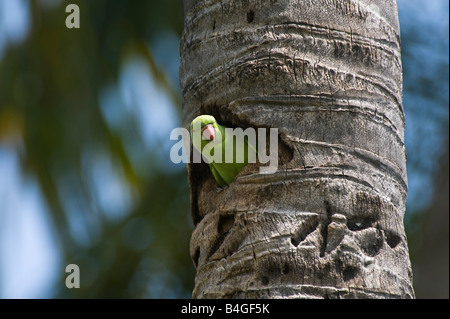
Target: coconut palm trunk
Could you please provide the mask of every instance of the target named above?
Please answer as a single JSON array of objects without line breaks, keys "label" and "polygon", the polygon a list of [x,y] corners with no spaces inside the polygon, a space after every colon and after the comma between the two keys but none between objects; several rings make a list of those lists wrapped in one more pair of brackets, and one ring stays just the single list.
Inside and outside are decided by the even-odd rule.
[{"label": "coconut palm trunk", "polygon": [[185,0],[185,25],[180,47],[181,53],[180,79],[183,97],[183,124],[187,129],[192,119],[201,114],[213,114],[219,122],[231,126],[278,129],[278,170],[272,174],[261,174],[256,163],[248,165],[227,189],[216,193],[217,185],[206,164],[188,164],[192,217],[195,225],[190,244],[191,255],[197,271],[193,298],[413,298],[412,275],[403,221],[407,191],[406,154],[404,143],[404,113],[402,103],[402,77],[399,24],[395,0]]}]

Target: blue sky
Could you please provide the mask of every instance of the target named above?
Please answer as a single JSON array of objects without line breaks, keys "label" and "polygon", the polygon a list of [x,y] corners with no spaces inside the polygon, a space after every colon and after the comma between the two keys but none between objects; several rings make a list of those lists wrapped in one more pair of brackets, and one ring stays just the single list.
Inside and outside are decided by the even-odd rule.
[{"label": "blue sky", "polygon": [[0,170],[1,174],[0,191],[0,297],[15,298],[32,298],[48,296],[54,278],[61,270],[58,257],[58,248],[55,244],[55,238],[52,237],[51,224],[47,217],[45,204],[41,193],[35,180],[29,177],[24,177],[19,166],[19,161],[14,151],[9,151],[0,146]]}]

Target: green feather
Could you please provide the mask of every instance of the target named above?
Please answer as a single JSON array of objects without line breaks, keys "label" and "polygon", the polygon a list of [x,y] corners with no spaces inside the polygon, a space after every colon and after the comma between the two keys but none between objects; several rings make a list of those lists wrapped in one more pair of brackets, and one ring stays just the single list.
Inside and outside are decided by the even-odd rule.
[{"label": "green feather", "polygon": [[[208,159],[210,169],[216,181],[220,187],[223,187],[231,184],[242,169],[256,157],[257,152],[255,147],[248,142],[247,136],[236,136],[233,138],[227,138],[225,135],[225,131],[226,127],[218,124],[213,116],[207,115],[200,115],[191,122],[191,137],[193,140],[193,146]],[[195,131],[195,128],[202,130],[208,125],[213,125],[216,137],[213,141],[206,140],[201,138],[201,131],[199,132]],[[214,151],[209,151],[212,146],[218,147],[218,144],[213,144],[221,142],[222,152],[222,162],[214,161]],[[232,149],[233,153],[232,163],[227,163],[225,161],[227,152]],[[236,151],[237,150],[241,151],[243,149],[245,154],[240,154],[243,158],[242,163],[238,163]]]}]

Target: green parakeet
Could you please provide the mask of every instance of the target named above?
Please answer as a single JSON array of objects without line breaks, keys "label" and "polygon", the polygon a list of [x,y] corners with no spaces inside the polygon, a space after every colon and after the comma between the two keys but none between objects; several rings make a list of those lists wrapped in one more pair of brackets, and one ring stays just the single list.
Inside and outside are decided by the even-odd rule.
[{"label": "green parakeet", "polygon": [[[190,132],[194,147],[208,160],[209,166],[212,173],[219,186],[222,188],[232,183],[238,173],[250,162],[255,162],[257,152],[255,147],[249,142],[247,136],[239,133],[233,136],[229,135],[232,129],[226,130],[228,128],[219,124],[212,115],[200,115],[191,122]],[[231,159],[230,151],[234,152]],[[214,154],[217,150],[218,154]]]}]

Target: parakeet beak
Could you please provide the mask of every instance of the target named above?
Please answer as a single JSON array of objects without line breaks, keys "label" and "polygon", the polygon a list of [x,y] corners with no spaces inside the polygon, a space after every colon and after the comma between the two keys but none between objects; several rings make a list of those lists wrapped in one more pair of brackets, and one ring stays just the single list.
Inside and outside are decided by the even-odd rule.
[{"label": "parakeet beak", "polygon": [[215,137],[215,130],[212,124],[207,124],[202,130],[202,136],[203,140],[213,141]]}]

